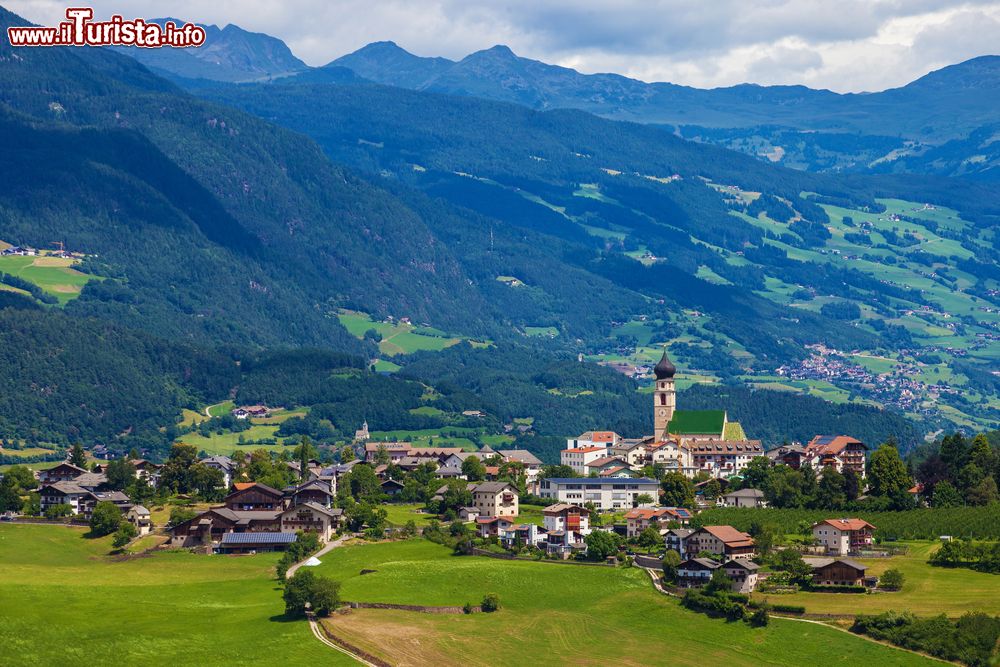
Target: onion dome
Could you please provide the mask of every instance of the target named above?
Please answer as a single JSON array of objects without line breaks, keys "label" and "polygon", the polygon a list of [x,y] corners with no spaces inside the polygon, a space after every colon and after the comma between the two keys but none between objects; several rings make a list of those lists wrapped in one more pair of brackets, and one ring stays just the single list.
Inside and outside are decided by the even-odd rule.
[{"label": "onion dome", "polygon": [[653,369],[656,378],[661,380],[664,379],[673,378],[676,372],[676,368],[667,355],[666,348],[664,348],[663,354],[660,360]]}]

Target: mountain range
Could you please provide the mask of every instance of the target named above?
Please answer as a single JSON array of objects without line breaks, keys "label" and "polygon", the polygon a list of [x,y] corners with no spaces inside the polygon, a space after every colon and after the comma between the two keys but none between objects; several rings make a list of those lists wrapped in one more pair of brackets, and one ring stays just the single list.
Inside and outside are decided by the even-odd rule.
[{"label": "mountain range", "polygon": [[[939,377],[963,383],[964,391],[927,395],[903,410],[933,426],[995,418],[1000,390],[989,372],[995,353],[1000,208],[996,184],[930,176],[808,173],[680,137],[674,127],[609,119],[580,109],[537,109],[521,102],[411,88],[435,66],[434,82],[456,81],[453,62],[425,63],[384,44],[400,85],[381,85],[343,61],[326,68],[300,69],[272,39],[230,27],[231,39],[218,38],[212,68],[169,70],[178,59],[162,60],[155,73],[116,49],[0,49],[0,130],[5,138],[5,159],[0,165],[0,242],[46,248],[56,239],[86,257],[78,268],[93,278],[65,307],[47,310],[19,292],[2,291],[3,303],[36,310],[35,327],[66,333],[78,317],[89,342],[140,330],[128,345],[165,361],[144,365],[164,375],[135,395],[148,396],[172,387],[170,409],[191,398],[223,400],[218,386],[191,382],[183,361],[186,349],[218,366],[268,350],[309,346],[350,353],[362,367],[377,356],[378,331],[352,335],[340,322],[345,309],[381,320],[406,318],[427,329],[488,341],[494,346],[396,357],[401,375],[429,382],[440,393],[489,394],[496,413],[512,419],[531,402],[554,438],[583,404],[594,425],[639,429],[643,394],[628,398],[552,382],[528,366],[583,357],[606,362],[645,355],[667,343],[679,362],[711,381],[758,384],[808,360],[817,344],[926,369],[928,387]],[[628,387],[610,370],[573,362],[564,374],[596,374],[595,387]],[[35,357],[15,349],[18,391],[30,392]],[[495,50],[476,66],[483,73],[510,61],[534,71],[507,50]],[[0,9],[0,28],[24,21]],[[281,65],[287,77],[256,77]],[[99,376],[97,362],[73,373]],[[218,82],[199,74],[229,69]],[[0,433],[23,432],[23,420]],[[950,355],[947,346],[968,350],[968,355]]]}]

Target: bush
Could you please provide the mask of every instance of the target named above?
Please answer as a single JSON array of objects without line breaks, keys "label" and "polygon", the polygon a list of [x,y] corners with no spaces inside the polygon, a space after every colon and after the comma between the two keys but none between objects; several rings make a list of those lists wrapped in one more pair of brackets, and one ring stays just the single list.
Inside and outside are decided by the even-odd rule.
[{"label": "bush", "polygon": [[123,521],[117,531],[115,532],[112,543],[116,549],[120,549],[127,545],[130,541],[136,537],[137,531],[134,525],[127,521]]},{"label": "bush", "polygon": [[473,607],[471,603],[467,602],[463,607],[463,613],[468,615],[473,613]]},{"label": "bush", "polygon": [[70,505],[66,504],[59,504],[50,506],[46,509],[44,514],[47,519],[54,519],[63,518],[72,515],[72,509]]},{"label": "bush", "polygon": [[862,593],[866,593],[867,589],[863,586],[830,585],[810,585],[807,590],[814,592],[837,593],[851,593],[855,594]]},{"label": "bush", "polygon": [[799,605],[775,604],[771,606],[771,610],[779,613],[802,614],[806,613],[806,607]]},{"label": "bush", "polygon": [[285,615],[293,617],[300,617],[304,615],[307,609],[307,604],[317,615],[327,616],[340,604],[339,596],[340,584],[326,577],[318,576],[312,571],[303,569],[296,572],[294,576],[287,580],[283,594],[285,605]]},{"label": "bush", "polygon": [[766,606],[762,606],[753,612],[749,620],[751,626],[756,627],[765,627],[769,625],[769,613]]},{"label": "bush", "polygon": [[901,589],[905,580],[904,574],[899,569],[889,569],[884,572],[879,579],[879,588],[880,588],[890,591],[897,591]]},{"label": "bush", "polygon": [[867,634],[876,639],[888,641],[908,649],[922,651],[943,659],[960,661],[974,667],[985,667],[990,664],[1000,633],[1000,618],[991,617],[981,612],[968,612],[956,621],[951,621],[944,615],[927,619],[918,619],[910,613],[887,612],[879,615],[859,615],[851,628],[852,632]]},{"label": "bush", "polygon": [[483,599],[481,603],[481,610],[487,613],[491,613],[499,610],[501,606],[499,595],[495,593],[488,593]]}]

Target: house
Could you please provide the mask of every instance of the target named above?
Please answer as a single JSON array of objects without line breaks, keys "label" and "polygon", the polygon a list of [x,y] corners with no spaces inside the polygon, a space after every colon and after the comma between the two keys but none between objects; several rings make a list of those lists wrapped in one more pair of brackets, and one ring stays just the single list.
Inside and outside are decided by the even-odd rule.
[{"label": "house", "polygon": [[542,462],[533,454],[527,450],[512,449],[514,450],[502,450],[495,452],[506,462],[514,462],[521,463],[524,467],[526,490],[530,493],[537,493],[537,488],[538,480],[542,467]]},{"label": "house", "polygon": [[85,469],[66,462],[53,467],[39,472],[38,477],[41,484],[47,484],[64,481],[71,481],[83,474],[89,472]]},{"label": "house", "polygon": [[728,440],[699,440],[686,445],[691,464],[697,471],[706,472],[713,477],[724,478],[741,474],[753,458],[764,456],[765,452],[763,445],[759,440],[732,441]]},{"label": "house", "polygon": [[590,476],[596,474],[600,476],[609,471],[619,471],[628,469],[628,464],[623,458],[616,456],[605,456],[593,460],[585,464],[585,475]]},{"label": "house", "polygon": [[194,547],[218,544],[227,533],[276,533],[280,531],[280,511],[236,510],[224,507],[210,509],[183,523],[179,524],[171,529],[171,547]]},{"label": "house", "polygon": [[596,447],[607,450],[617,444],[622,440],[621,436],[614,432],[606,431],[590,431],[582,434],[576,438],[567,439],[567,449],[587,448]]},{"label": "house", "polygon": [[388,455],[391,462],[410,454],[413,445],[409,442],[375,442],[369,441],[365,443],[365,462],[371,463],[375,463],[380,451],[385,451]]},{"label": "house", "polygon": [[842,556],[850,554],[856,554],[872,546],[875,526],[863,520],[855,518],[843,518],[839,519],[827,519],[812,525],[812,531],[815,542],[823,547],[827,555],[833,555]]},{"label": "house", "polygon": [[294,506],[311,502],[327,508],[332,507],[335,495],[336,480],[329,480],[314,479],[288,489],[285,495],[290,505]]},{"label": "house", "polygon": [[817,435],[806,445],[804,459],[817,471],[829,466],[842,473],[848,469],[853,470],[859,478],[865,478],[865,467],[867,448],[862,442],[849,436],[840,435],[836,436],[825,436]]},{"label": "house", "polygon": [[475,507],[463,507],[459,509],[458,514],[459,519],[464,522],[471,522],[476,521],[479,517],[479,510]]},{"label": "house", "polygon": [[864,586],[866,567],[854,561],[846,559],[811,558],[802,559],[813,568],[813,584],[835,586]]},{"label": "house", "polygon": [[608,449],[600,446],[590,446],[586,447],[581,447],[565,449],[560,452],[560,463],[569,467],[577,474],[585,476],[590,473],[587,466],[590,463],[607,457]]},{"label": "house", "polygon": [[668,529],[664,534],[665,546],[666,550],[674,550],[681,556],[686,553],[686,539],[695,531],[691,529],[681,528]]},{"label": "house", "polygon": [[160,479],[163,466],[144,459],[135,459],[130,460],[136,471],[136,478],[145,481],[150,487],[155,488],[159,486]]},{"label": "house", "polygon": [[546,532],[566,531],[579,533],[581,535],[586,535],[590,533],[590,511],[583,507],[566,503],[556,503],[543,509],[543,524]]},{"label": "house", "polygon": [[757,489],[743,489],[724,494],[721,498],[722,504],[727,507],[750,508],[762,508],[767,506],[763,492]]},{"label": "house", "polygon": [[615,479],[624,478],[636,478],[640,477],[640,474],[631,469],[623,466],[615,466],[602,470],[597,476],[601,478],[611,478]]},{"label": "house", "polygon": [[297,534],[293,532],[270,532],[266,533],[228,533],[224,534],[217,548],[218,553],[229,554],[250,554],[263,552],[284,551],[297,540]]},{"label": "house", "polygon": [[467,476],[462,471],[461,467],[445,466],[438,468],[435,472],[435,476],[439,479],[467,479]]},{"label": "house", "polygon": [[232,410],[231,413],[236,419],[262,418],[269,417],[270,411],[265,405],[251,405],[238,407]]},{"label": "house", "polygon": [[51,507],[59,505],[68,505],[72,515],[81,515],[88,518],[97,502],[95,494],[90,490],[79,485],[73,481],[57,481],[52,483],[43,484],[39,490],[40,500],[40,507],[43,514]]},{"label": "house", "polygon": [[506,482],[492,481],[469,485],[469,489],[472,493],[474,506],[478,509],[481,517],[515,517],[519,514],[518,503],[518,491],[514,486]]},{"label": "house", "polygon": [[223,475],[223,487],[228,488],[233,484],[233,473],[236,467],[235,461],[226,456],[211,456],[201,460],[201,463],[207,467],[219,470]]},{"label": "house", "polygon": [[227,509],[238,511],[253,511],[262,512],[267,511],[274,512],[284,509],[284,496],[282,492],[260,483],[237,483],[233,486],[235,490],[223,499],[224,504]]},{"label": "house", "polygon": [[691,558],[679,564],[677,570],[677,586],[685,588],[699,587],[705,585],[710,581],[714,571],[722,567],[720,563],[708,558]]},{"label": "house", "polygon": [[403,490],[404,486],[401,482],[391,479],[387,479],[380,484],[383,493],[391,497],[398,495]]},{"label": "house", "polygon": [[607,511],[640,507],[651,507],[655,504],[659,491],[659,480],[643,478],[627,479],[574,478],[547,478],[540,481],[539,495],[546,499],[582,506],[591,501],[599,511]]},{"label": "house", "polygon": [[96,502],[112,502],[118,509],[124,513],[133,507],[133,505],[128,495],[121,491],[94,491],[93,493]]},{"label": "house", "polygon": [[723,566],[726,574],[732,584],[732,592],[751,594],[756,588],[758,581],[758,575],[759,565],[748,559],[742,558],[730,560]]},{"label": "house", "polygon": [[806,447],[799,444],[794,444],[790,445],[785,445],[768,451],[767,456],[773,465],[786,465],[797,470],[801,467],[802,463],[806,458]]},{"label": "house", "polygon": [[755,555],[755,542],[751,536],[730,526],[704,526],[688,536],[685,541],[685,554],[690,558],[705,552],[728,559],[752,559]]},{"label": "house", "polygon": [[152,526],[150,511],[142,505],[134,505],[125,513],[125,518],[136,528],[138,536],[144,536],[151,532]]},{"label": "house", "polygon": [[631,538],[638,537],[645,529],[651,526],[659,530],[667,524],[674,521],[685,526],[693,516],[689,510],[682,508],[635,508],[625,514],[626,524],[626,537]]},{"label": "house", "polygon": [[536,546],[545,539],[546,533],[533,523],[527,523],[525,524],[513,524],[508,528],[501,530],[498,535],[500,544],[506,548],[515,548],[523,546]]},{"label": "house", "polygon": [[476,519],[477,531],[478,535],[484,538],[495,537],[499,538],[501,532],[508,531],[514,526],[514,522],[507,518],[498,516],[481,516]]},{"label": "house", "polygon": [[280,514],[280,531],[293,533],[300,531],[317,533],[323,542],[328,542],[339,528],[343,517],[343,508],[332,508],[311,501],[307,501],[288,508]]},{"label": "house", "polygon": [[610,456],[620,457],[628,467],[641,467],[645,463],[647,455],[646,440],[642,439],[620,439],[618,442],[610,447]]}]

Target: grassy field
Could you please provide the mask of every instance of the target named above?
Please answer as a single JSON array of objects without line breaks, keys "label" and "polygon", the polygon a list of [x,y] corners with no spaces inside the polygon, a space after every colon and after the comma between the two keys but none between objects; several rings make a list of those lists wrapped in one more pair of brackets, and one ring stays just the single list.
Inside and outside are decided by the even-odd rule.
[{"label": "grassy field", "polygon": [[398,526],[404,526],[408,521],[413,520],[418,527],[427,525],[433,520],[437,518],[435,515],[419,512],[423,507],[423,503],[416,503],[412,504],[384,504],[380,506],[386,510],[389,523]]},{"label": "grassy field", "polygon": [[196,432],[184,434],[177,441],[195,446],[199,451],[204,451],[210,455],[228,455],[237,450],[251,451],[255,449],[264,449],[270,451],[282,451],[288,448],[280,443],[280,437],[278,444],[248,444],[240,445],[238,440],[241,436],[247,441],[271,438],[276,438],[277,425],[255,425],[240,433],[224,432],[221,435],[214,433],[207,438]]},{"label": "grassy field", "polygon": [[[825,664],[930,665],[932,661],[860,639],[829,627],[775,619],[767,629],[755,630],[742,623],[731,624],[681,609],[677,601],[655,593],[644,571],[524,562],[453,556],[443,547],[422,540],[347,547],[328,553],[316,572],[341,580],[343,598],[353,600],[438,605],[477,603],[487,591],[499,593],[503,607],[497,614],[429,615],[387,610],[357,610],[326,621],[337,634],[396,665],[523,665],[543,659],[550,664],[597,665],[788,665]],[[373,569],[377,572],[361,576],[361,569]]]},{"label": "grassy field", "polygon": [[349,659],[314,640],[305,621],[288,622],[282,617],[283,606],[273,573],[277,553],[246,557],[197,556],[186,552],[170,552],[126,560],[108,559],[109,539],[88,540],[81,530],[58,526],[0,525],[0,663],[8,667],[62,665],[253,665],[353,664]]},{"label": "grassy field", "polygon": [[908,554],[885,559],[860,559],[868,568],[868,574],[877,576],[888,569],[899,569],[905,576],[904,587],[900,592],[862,595],[827,593],[800,593],[789,595],[772,595],[769,599],[773,603],[804,605],[808,613],[853,615],[857,613],[878,613],[891,610],[902,611],[907,610],[921,616],[944,614],[955,618],[971,610],[983,611],[992,615],[1000,614],[1000,576],[959,568],[933,567],[927,563],[930,554],[938,548],[939,543],[927,542],[912,542]]},{"label": "grassy field", "polygon": [[61,305],[78,296],[85,284],[96,277],[81,272],[71,267],[79,260],[48,256],[5,256],[0,258],[0,272],[18,276],[38,286],[44,291],[56,297]]},{"label": "grassy field", "polygon": [[[456,344],[465,338],[460,336],[452,335],[430,327],[423,327],[410,324],[379,321],[373,320],[368,314],[355,311],[343,310],[338,313],[339,322],[354,336],[361,339],[367,331],[374,330],[382,336],[378,349],[383,354],[389,356],[405,355],[418,351],[439,351]],[[394,369],[384,366],[376,370],[390,371]],[[471,340],[473,344],[485,345],[486,343]]]}]

